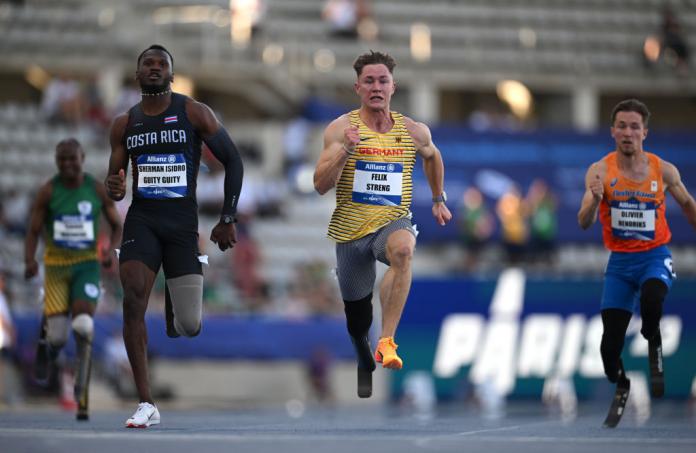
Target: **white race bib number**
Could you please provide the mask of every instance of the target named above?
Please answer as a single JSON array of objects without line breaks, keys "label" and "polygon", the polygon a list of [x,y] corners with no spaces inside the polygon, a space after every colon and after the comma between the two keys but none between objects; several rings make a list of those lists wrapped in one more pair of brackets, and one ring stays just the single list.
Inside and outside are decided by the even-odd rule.
[{"label": "white race bib number", "polygon": [[611,205],[611,218],[612,232],[614,236],[623,239],[632,239],[649,241],[655,239],[655,217],[656,215],[655,204],[651,202],[629,201],[613,201]]},{"label": "white race bib number", "polygon": [[184,156],[181,154],[145,154],[138,156],[136,164],[138,169],[138,178],[137,191],[142,197],[155,199],[172,198],[180,198],[186,196],[187,192],[187,166]]},{"label": "white race bib number", "polygon": [[91,215],[64,215],[55,219],[53,223],[53,241],[55,245],[63,248],[74,249],[85,249],[91,247],[94,242],[94,223]]},{"label": "white race bib number", "polygon": [[353,185],[352,197],[352,201],[359,203],[365,204],[389,206],[397,206],[401,204],[402,192],[403,170],[403,164],[399,163],[383,162],[356,161]]}]

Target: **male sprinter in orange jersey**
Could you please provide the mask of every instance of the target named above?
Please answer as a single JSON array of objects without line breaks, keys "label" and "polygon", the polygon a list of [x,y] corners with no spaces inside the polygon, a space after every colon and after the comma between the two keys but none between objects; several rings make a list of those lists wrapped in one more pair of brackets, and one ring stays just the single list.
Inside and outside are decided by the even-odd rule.
[{"label": "male sprinter in orange jersey", "polygon": [[390,100],[395,90],[393,75],[394,61],[391,56],[378,52],[371,52],[359,56],[353,66],[357,75],[355,90],[361,101],[360,108],[336,118],[325,130],[324,147],[314,172],[314,186],[318,193],[323,194],[336,186],[336,206],[329,225],[329,237],[336,241],[337,273],[347,320],[347,327],[358,356],[358,393],[362,398],[371,396],[371,374],[375,367],[367,337],[372,320],[372,294],[376,276],[375,261],[379,260],[389,266],[380,286],[380,300],[382,308],[382,333],[374,357],[384,368],[401,369],[404,362],[396,353],[395,332],[411,286],[411,262],[416,242],[416,231],[411,222],[412,174],[417,154],[421,156],[433,199],[432,213],[439,225],[445,225],[451,218],[443,188],[444,168],[440,153],[432,141],[430,130],[427,126],[390,110]]},{"label": "male sprinter in orange jersey", "polygon": [[667,246],[672,236],[665,217],[665,192],[669,192],[679,204],[690,223],[696,228],[696,203],[683,184],[678,170],[674,165],[643,149],[643,142],[647,136],[650,113],[643,103],[632,98],[619,103],[613,110],[611,133],[616,143],[616,149],[590,166],[585,178],[586,189],[578,215],[578,222],[583,229],[590,227],[599,217],[603,228],[603,242],[611,252],[605,275],[605,282],[601,305],[603,328],[601,352],[605,373],[610,381],[617,384],[616,396],[604,426],[613,427],[619,422],[630,388],[630,383],[625,374],[620,356],[623,348],[625,335],[635,304],[639,300],[642,323],[641,334],[648,340],[651,377],[651,393],[655,398],[664,395],[661,337],[659,325],[664,299],[676,275],[673,271],[671,254]]}]

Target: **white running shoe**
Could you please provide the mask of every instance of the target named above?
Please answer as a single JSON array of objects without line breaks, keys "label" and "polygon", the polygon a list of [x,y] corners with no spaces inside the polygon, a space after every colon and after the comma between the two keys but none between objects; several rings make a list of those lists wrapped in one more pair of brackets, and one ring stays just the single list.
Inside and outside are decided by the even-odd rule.
[{"label": "white running shoe", "polygon": [[147,402],[141,402],[138,406],[138,408],[134,414],[126,422],[126,428],[146,428],[152,425],[160,424],[160,415],[156,406]]}]

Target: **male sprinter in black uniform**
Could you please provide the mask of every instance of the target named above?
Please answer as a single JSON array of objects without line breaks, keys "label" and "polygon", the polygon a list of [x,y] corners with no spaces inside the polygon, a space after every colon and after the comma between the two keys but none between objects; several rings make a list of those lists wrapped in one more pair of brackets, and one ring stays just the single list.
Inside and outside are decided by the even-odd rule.
[{"label": "male sprinter in black uniform", "polygon": [[125,222],[120,254],[120,276],[124,291],[123,315],[124,319],[123,335],[140,401],[138,409],[126,422],[126,427],[143,428],[160,423],[160,414],[153,401],[150,391],[146,350],[147,336],[144,318],[151,289],[160,266],[164,269],[168,300],[171,306],[167,332],[171,336],[196,336],[201,331],[203,279],[198,250],[198,229],[196,184],[203,141],[225,167],[224,200],[220,222],[213,228],[210,239],[224,251],[236,243],[235,214],[243,176],[242,161],[234,144],[209,107],[183,95],[171,92],[170,86],[173,79],[173,57],[163,46],[152,45],[139,55],[136,74],[142,93],[142,101],[127,112],[115,118],[110,134],[111,154],[106,185],[110,197],[119,201],[126,195],[125,172],[130,158],[133,175],[133,198]]}]

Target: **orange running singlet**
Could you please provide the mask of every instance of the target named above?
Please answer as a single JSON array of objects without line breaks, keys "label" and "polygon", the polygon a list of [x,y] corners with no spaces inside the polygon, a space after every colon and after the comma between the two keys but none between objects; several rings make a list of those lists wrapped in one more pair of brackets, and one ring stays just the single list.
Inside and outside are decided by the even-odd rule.
[{"label": "orange running singlet", "polygon": [[604,197],[600,206],[600,221],[603,227],[603,242],[608,249],[615,252],[637,252],[649,250],[668,243],[672,236],[665,217],[665,198],[660,159],[655,154],[645,152],[648,158],[648,176],[641,182],[632,180],[622,175],[617,164],[617,152],[615,151],[604,157],[607,167],[607,173],[603,182],[604,188]]}]

